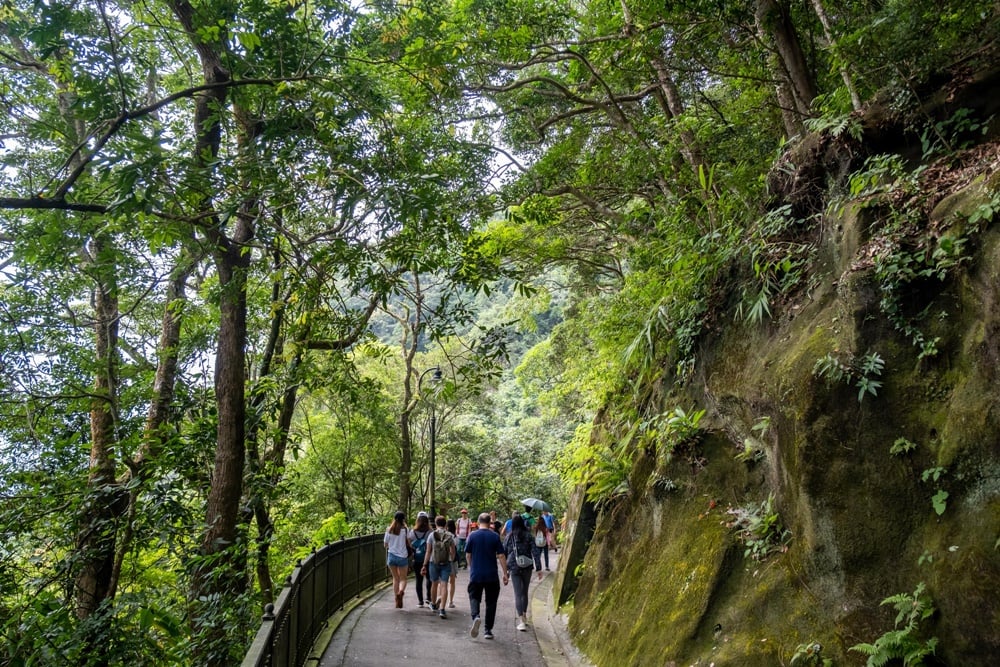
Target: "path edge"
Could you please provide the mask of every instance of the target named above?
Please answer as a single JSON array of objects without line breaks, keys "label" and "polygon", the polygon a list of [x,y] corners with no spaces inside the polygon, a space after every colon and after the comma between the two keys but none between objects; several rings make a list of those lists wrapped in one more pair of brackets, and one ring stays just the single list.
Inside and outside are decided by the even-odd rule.
[{"label": "path edge", "polygon": [[334,634],[350,612],[373,596],[379,593],[385,588],[391,585],[392,581],[383,581],[364,591],[349,601],[325,621],[324,628],[317,636],[311,648],[305,664],[319,664],[331,641]]},{"label": "path edge", "polygon": [[554,576],[547,576],[533,588],[530,602],[531,618],[535,636],[543,660],[548,667],[593,667],[591,662],[572,644],[567,625],[567,616],[554,607],[553,596],[553,588]]}]

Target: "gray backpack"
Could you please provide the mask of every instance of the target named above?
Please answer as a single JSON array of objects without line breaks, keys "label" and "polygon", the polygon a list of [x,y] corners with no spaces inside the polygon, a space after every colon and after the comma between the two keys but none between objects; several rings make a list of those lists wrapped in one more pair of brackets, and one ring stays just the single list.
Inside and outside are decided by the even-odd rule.
[{"label": "gray backpack", "polygon": [[454,539],[451,533],[445,530],[435,530],[434,535],[433,550],[432,557],[434,562],[439,565],[449,564],[451,560],[451,548],[454,542]]}]

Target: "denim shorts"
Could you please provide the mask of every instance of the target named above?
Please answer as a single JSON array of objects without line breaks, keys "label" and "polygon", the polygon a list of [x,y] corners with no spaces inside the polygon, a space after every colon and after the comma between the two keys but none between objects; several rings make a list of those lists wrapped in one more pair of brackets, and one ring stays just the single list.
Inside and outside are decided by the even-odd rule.
[{"label": "denim shorts", "polygon": [[387,565],[391,567],[407,567],[409,563],[408,558],[395,555],[396,554],[389,553],[387,557]]},{"label": "denim shorts", "polygon": [[439,565],[433,562],[430,562],[428,568],[428,578],[430,582],[439,581],[446,582],[449,580],[451,573],[451,563],[446,563]]}]

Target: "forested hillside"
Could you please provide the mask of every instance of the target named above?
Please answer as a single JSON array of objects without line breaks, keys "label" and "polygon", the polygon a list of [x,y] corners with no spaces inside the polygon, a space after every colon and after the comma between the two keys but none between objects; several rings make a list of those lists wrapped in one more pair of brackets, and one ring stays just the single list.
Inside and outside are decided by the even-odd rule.
[{"label": "forested hillside", "polygon": [[485,0],[222,2],[216,0],[12,2],[0,8],[0,370],[0,665],[226,665],[238,662],[275,587],[301,552],[346,534],[381,529],[395,509],[511,508],[522,495],[545,496],[566,513],[573,545],[560,573],[577,640],[599,664],[987,664],[1000,649],[994,592],[1000,579],[995,290],[1000,7],[985,1],[788,2]]}]

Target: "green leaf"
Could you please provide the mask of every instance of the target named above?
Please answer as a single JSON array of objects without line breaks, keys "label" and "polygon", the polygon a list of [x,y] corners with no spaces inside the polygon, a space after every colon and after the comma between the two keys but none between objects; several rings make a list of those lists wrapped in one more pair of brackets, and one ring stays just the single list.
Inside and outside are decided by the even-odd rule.
[{"label": "green leaf", "polygon": [[240,43],[247,52],[251,52],[262,44],[260,37],[256,33],[250,32],[240,32],[235,34]]},{"label": "green leaf", "polygon": [[936,513],[939,515],[943,514],[946,508],[946,501],[949,496],[948,492],[943,490],[939,490],[932,498],[932,504]]}]

